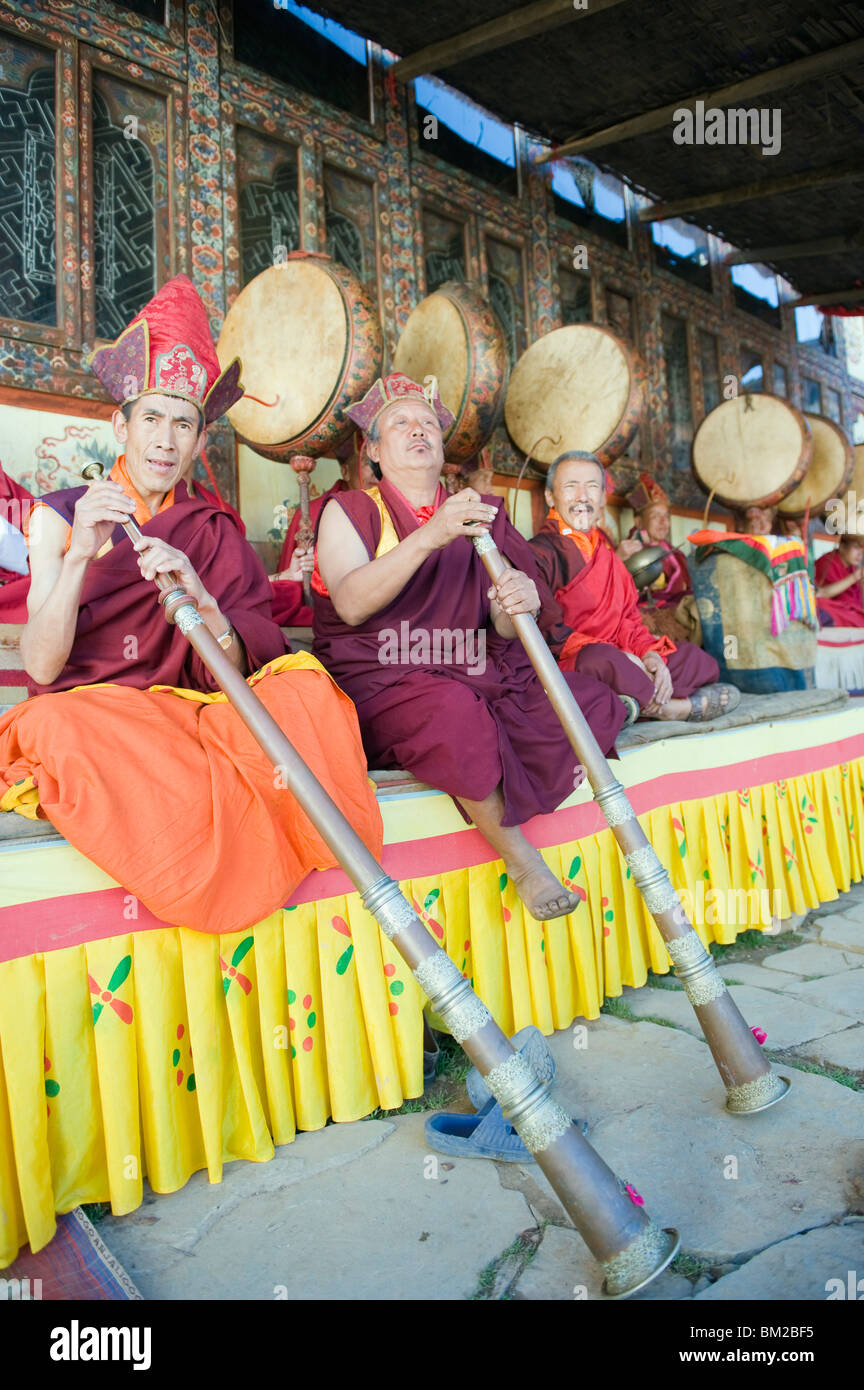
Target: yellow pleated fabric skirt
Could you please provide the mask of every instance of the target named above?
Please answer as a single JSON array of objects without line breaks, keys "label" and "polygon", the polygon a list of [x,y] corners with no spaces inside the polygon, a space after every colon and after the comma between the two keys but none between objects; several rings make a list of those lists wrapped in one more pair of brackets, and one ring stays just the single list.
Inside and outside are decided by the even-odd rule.
[{"label": "yellow pleated fabric skirt", "polygon": [[[10,1263],[23,1243],[37,1250],[53,1236],[56,1215],[84,1202],[110,1201],[115,1214],[130,1213],[141,1201],[144,1176],[158,1193],[174,1191],[200,1169],[217,1183],[227,1160],[265,1161],[297,1132],[395,1107],[422,1092],[422,994],[395,949],[353,894],[281,910],[247,931],[216,938],[176,928],[143,929],[0,963],[0,1268]],[[582,900],[571,917],[541,924],[528,917],[498,862],[405,881],[402,886],[433,933],[509,1034],[532,1022],[545,1033],[597,1015],[605,999],[670,968],[667,953],[611,835],[608,830],[544,851],[547,863]],[[766,785],[660,807],[639,818],[705,941],[731,942],[740,931],[817,906],[861,878],[864,837],[864,759]]]}]

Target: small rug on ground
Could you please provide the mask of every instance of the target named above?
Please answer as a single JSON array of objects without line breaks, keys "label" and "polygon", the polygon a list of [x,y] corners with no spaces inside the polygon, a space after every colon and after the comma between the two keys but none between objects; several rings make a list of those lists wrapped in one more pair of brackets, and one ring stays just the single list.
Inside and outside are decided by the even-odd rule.
[{"label": "small rug on ground", "polygon": [[84,1212],[80,1207],[57,1218],[57,1231],[50,1243],[34,1255],[26,1246],[12,1264],[0,1274],[0,1291],[5,1288],[6,1298],[51,1301],[135,1301],[144,1298],[127,1273],[105,1244]]}]

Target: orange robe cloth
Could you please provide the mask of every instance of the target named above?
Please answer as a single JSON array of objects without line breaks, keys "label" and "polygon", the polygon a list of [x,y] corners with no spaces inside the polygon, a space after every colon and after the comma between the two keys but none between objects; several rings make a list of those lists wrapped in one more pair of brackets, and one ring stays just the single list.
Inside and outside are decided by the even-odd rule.
[{"label": "orange robe cloth", "polygon": [[[233,709],[225,697],[163,687],[140,690],[128,685],[104,684],[37,696],[0,717],[0,793],[0,808],[48,818],[69,841],[165,922],[213,934],[245,929],[281,907],[311,870],[330,868],[338,863]],[[380,858],[383,832],[374,790],[369,781],[354,705],[313,657],[301,654],[279,658],[248,679],[257,694],[369,849]]]}]

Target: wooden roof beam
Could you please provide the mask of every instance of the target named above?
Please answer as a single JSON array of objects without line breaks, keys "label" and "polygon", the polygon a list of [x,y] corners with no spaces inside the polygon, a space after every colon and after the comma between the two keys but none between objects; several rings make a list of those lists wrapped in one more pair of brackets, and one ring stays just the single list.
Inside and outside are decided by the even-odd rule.
[{"label": "wooden roof beam", "polygon": [[813,305],[818,307],[850,304],[861,302],[864,298],[864,287],[858,285],[845,290],[833,290],[818,294],[812,294],[787,303],[787,307],[798,308]]},{"label": "wooden roof beam", "polygon": [[694,107],[701,100],[705,105],[728,106],[825,76],[864,61],[864,38],[765,71],[752,77],[711,92],[695,94],[584,136],[575,136],[538,157],[537,164],[548,162],[656,131],[671,123],[677,111]]},{"label": "wooden roof beam", "polygon": [[848,163],[770,179],[763,179],[706,194],[688,196],[666,203],[658,203],[640,210],[638,215],[640,222],[649,223],[667,220],[688,214],[816,187],[864,179],[864,166]]},{"label": "wooden roof beam", "polygon": [[864,249],[864,225],[853,234],[825,237],[803,242],[781,244],[735,251],[725,256],[722,263],[729,266],[736,265],[759,264],[782,260],[797,259],[819,255],[828,255],[843,254]]},{"label": "wooden roof beam", "polygon": [[561,26],[574,20],[590,17],[625,2],[625,0],[589,0],[584,8],[576,8],[573,0],[535,0],[535,2],[518,8],[482,25],[428,46],[397,61],[390,70],[398,81],[407,82],[420,75],[428,74]]}]

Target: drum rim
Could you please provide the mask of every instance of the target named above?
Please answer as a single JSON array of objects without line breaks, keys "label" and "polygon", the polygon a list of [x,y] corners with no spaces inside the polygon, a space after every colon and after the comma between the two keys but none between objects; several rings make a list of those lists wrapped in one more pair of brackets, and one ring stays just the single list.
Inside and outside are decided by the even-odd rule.
[{"label": "drum rim", "polygon": [[[643,421],[646,403],[647,368],[637,348],[612,330],[608,325],[586,322],[578,324],[567,324],[543,334],[526,348],[510,372],[505,395],[503,421],[509,437],[516,448],[528,458],[528,453],[514,436],[507,419],[507,404],[514,377],[524,359],[533,348],[556,334],[572,329],[586,329],[601,333],[610,338],[619,348],[629,369],[629,389],[625,406],[614,428],[593,451],[604,467],[609,467],[626,452]],[[545,461],[536,454],[530,455],[532,465],[546,472],[555,460]],[[618,440],[626,421],[622,440]]]},{"label": "drum rim", "polygon": [[[840,436],[845,446],[847,459],[845,468],[836,492],[830,495],[838,495],[847,491],[852,480],[855,467],[855,456],[854,447],[842,427],[835,421],[821,413],[805,411],[803,413],[806,420],[815,419],[832,427]],[[817,503],[799,508],[787,509],[782,506],[783,498],[776,506],[783,517],[791,519],[802,519],[809,509],[811,515],[818,515],[832,498],[830,496]]]},{"label": "drum rim", "polygon": [[[697,427],[690,447],[690,469],[692,477],[702,492],[718,505],[734,512],[741,512],[751,507],[776,506],[778,500],[778,488],[755,499],[732,499],[707,486],[696,470],[695,459],[695,447],[700,432],[712,414],[733,401],[741,400],[741,395],[720,403],[704,416]],[[743,392],[742,396],[764,395],[768,399],[778,402],[792,412],[802,432],[802,441],[806,447],[805,456],[797,465],[791,478],[779,494],[780,499],[790,494],[802,480],[812,459],[812,433],[803,411],[785,398],[761,392]]]}]

